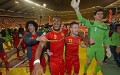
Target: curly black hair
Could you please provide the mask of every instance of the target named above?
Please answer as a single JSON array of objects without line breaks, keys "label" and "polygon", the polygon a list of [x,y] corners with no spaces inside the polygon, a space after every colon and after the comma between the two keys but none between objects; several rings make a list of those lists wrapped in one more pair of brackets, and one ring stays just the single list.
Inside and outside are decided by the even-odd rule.
[{"label": "curly black hair", "polygon": [[33,24],[34,28],[35,26],[35,30],[36,32],[38,28],[38,24],[33,20],[30,20],[26,22],[26,27],[27,31],[28,29],[29,24]]}]

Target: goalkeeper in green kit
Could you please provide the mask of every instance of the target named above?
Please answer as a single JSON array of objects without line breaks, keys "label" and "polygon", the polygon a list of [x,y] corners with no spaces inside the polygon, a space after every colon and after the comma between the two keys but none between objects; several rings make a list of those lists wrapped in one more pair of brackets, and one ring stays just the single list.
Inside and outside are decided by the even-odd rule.
[{"label": "goalkeeper in green kit", "polygon": [[95,57],[97,63],[95,67],[95,69],[93,73],[93,75],[97,75],[98,71],[99,71],[101,70],[102,62],[104,59],[105,52],[104,51],[104,46],[108,47],[105,49],[110,50],[109,45],[109,39],[108,32],[109,34],[109,29],[107,25],[104,25],[106,24],[102,22],[103,16],[103,11],[104,10],[100,9],[95,12],[94,11],[94,15],[95,21],[93,22],[91,22],[86,19],[82,17],[81,13],[79,11],[79,6],[80,0],[72,0],[71,3],[71,5],[74,9],[76,13],[78,18],[82,23],[88,27],[88,36],[90,44],[90,45],[87,49],[87,60],[85,65],[84,74],[85,75],[87,75],[87,70],[93,58]]}]

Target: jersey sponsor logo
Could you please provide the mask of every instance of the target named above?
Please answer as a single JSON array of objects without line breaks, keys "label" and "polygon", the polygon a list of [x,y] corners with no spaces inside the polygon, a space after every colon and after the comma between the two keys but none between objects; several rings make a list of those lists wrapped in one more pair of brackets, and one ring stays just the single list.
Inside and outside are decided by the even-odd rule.
[{"label": "jersey sponsor logo", "polygon": [[64,36],[64,33],[61,33],[62,36]]}]

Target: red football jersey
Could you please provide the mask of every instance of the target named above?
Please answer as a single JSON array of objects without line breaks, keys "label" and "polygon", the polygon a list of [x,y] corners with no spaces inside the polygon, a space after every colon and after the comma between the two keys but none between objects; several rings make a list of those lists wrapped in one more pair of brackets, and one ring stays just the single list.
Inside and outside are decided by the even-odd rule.
[{"label": "red football jersey", "polygon": [[65,39],[66,45],[66,56],[70,57],[74,57],[78,55],[79,46],[81,41],[82,41],[82,38],[78,36],[76,37],[71,36],[67,36]]},{"label": "red football jersey", "polygon": [[20,39],[18,35],[17,34],[13,34],[15,35],[12,35],[14,42],[14,47],[17,47],[20,41]]},{"label": "red football jersey", "polygon": [[[38,42],[32,46],[32,58],[36,57],[35,56],[36,48],[37,50],[38,46],[39,42]],[[36,38],[37,35],[35,34],[31,36],[31,40],[32,39]]]},{"label": "red football jersey", "polygon": [[51,52],[54,54],[50,57],[53,58],[51,57],[63,58],[64,44],[64,35],[66,34],[66,30],[63,30],[58,32],[56,31],[52,31],[47,33],[46,36],[49,41],[50,39],[50,52]]}]

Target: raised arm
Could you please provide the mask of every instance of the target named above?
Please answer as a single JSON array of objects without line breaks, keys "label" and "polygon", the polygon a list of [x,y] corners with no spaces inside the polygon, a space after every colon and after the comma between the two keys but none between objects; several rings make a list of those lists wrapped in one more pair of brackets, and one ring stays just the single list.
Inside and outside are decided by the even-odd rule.
[{"label": "raised arm", "polygon": [[72,8],[74,9],[76,13],[79,20],[80,21],[84,24],[89,28],[91,27],[90,22],[90,21],[82,17],[81,12],[80,14],[79,8],[80,0],[75,1],[77,0],[72,0],[71,3]]},{"label": "raised arm", "polygon": [[79,8],[80,0],[75,1],[77,0],[72,0],[71,3],[72,8],[77,12],[75,13],[79,13]]}]

